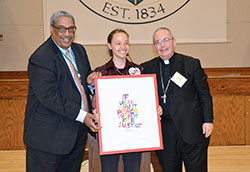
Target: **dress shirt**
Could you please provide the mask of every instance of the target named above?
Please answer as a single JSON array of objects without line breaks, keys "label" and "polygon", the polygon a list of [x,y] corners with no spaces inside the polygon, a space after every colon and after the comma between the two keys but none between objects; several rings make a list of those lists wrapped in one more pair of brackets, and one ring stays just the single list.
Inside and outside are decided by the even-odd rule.
[{"label": "dress shirt", "polygon": [[[75,84],[79,91],[80,94],[80,91],[77,84],[76,83],[75,77],[73,72],[70,66],[70,64],[69,60],[64,56],[66,56],[66,52],[68,49],[72,58],[72,62],[74,67],[75,67],[76,70],[78,70],[77,67],[74,54],[70,46],[67,50],[66,50],[57,45],[55,41],[52,39],[61,52],[64,59],[69,69],[74,80]],[[83,123],[84,120],[87,114],[87,113],[88,112],[84,111],[84,107],[83,100],[81,100],[81,108],[76,119],[76,121],[80,121],[79,122]],[[83,89],[84,91],[84,88]]]}]

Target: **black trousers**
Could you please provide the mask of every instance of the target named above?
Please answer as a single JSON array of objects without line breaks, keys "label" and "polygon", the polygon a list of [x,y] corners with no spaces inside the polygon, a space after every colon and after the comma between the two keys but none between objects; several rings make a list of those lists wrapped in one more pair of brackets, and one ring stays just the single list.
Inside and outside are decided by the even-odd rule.
[{"label": "black trousers", "polygon": [[102,172],[118,172],[118,166],[120,155],[122,155],[124,168],[124,172],[140,172],[141,154],[141,152],[137,152],[135,153],[128,153],[120,154],[106,155],[102,155],[101,158],[101,164]]},{"label": "black trousers", "polygon": [[184,141],[179,134],[172,120],[170,119],[166,119],[161,121],[162,127],[163,140],[164,150],[156,151],[157,156],[164,171],[165,172],[182,172],[182,162],[184,162],[186,172],[207,172],[207,150],[209,143],[209,139],[205,139],[205,141],[197,144],[189,144]]},{"label": "black trousers", "polygon": [[84,129],[81,127],[78,132],[77,140],[72,150],[69,154],[61,155],[45,152],[26,147],[26,172],[79,172],[81,168],[81,165],[83,158],[87,135],[85,134],[87,129],[86,128]]}]

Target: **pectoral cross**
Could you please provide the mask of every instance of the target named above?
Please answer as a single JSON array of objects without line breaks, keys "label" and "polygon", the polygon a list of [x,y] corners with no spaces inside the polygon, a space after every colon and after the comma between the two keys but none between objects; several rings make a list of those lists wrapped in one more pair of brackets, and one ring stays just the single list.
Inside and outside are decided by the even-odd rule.
[{"label": "pectoral cross", "polygon": [[165,93],[164,95],[160,97],[163,99],[163,103],[165,104],[166,103],[166,99],[167,97]]}]

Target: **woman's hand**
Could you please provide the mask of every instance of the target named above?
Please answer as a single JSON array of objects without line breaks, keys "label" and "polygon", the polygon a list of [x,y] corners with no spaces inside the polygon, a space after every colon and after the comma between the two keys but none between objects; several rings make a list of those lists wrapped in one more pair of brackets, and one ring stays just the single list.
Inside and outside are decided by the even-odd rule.
[{"label": "woman's hand", "polygon": [[87,83],[92,86],[94,86],[94,79],[96,79],[96,78],[101,76],[102,74],[99,72],[93,72],[89,74],[87,78]]}]

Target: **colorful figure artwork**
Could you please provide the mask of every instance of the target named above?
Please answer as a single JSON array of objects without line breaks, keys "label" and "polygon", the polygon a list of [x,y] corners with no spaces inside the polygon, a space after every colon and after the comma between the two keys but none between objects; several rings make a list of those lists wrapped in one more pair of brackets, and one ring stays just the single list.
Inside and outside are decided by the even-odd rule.
[{"label": "colorful figure artwork", "polygon": [[117,116],[119,120],[118,128],[141,128],[142,124],[139,120],[138,118],[139,116],[139,112],[137,106],[138,105],[133,103],[133,102],[134,101],[129,99],[129,94],[124,94],[122,95],[122,99],[123,100],[119,101],[119,104],[117,112]]}]

